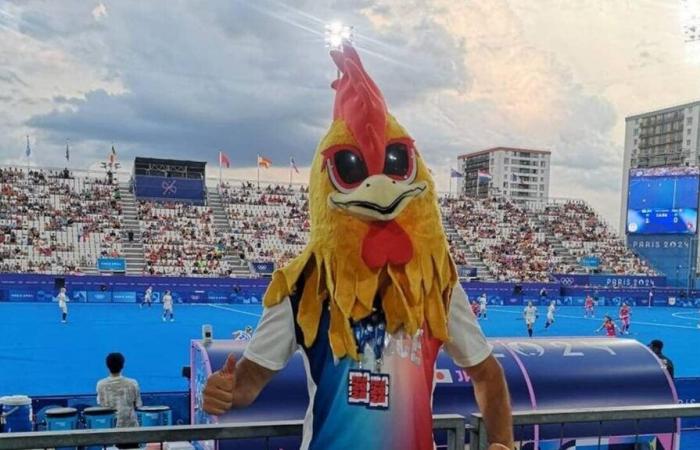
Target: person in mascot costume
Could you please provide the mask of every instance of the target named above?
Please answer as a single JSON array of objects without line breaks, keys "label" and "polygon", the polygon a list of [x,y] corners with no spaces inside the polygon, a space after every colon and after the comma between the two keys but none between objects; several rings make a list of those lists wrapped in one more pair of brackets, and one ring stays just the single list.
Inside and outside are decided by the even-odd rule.
[{"label": "person in mascot costume", "polygon": [[275,273],[264,297],[265,312],[240,362],[230,356],[223,368],[210,376],[204,391],[204,410],[215,415],[251,404],[270,380],[299,349],[305,358],[311,403],[305,421],[302,449],[433,450],[432,399],[435,362],[441,347],[466,371],[473,382],[476,399],[485,418],[491,450],[513,448],[510,402],[503,372],[474,317],[458,279],[442,225],[435,185],[409,134],[388,111],[383,95],[365,70],[355,49],[348,43],[330,53],[341,75],[332,85],[336,92],[332,125],[320,143],[313,159],[309,187],[310,241],[301,254]]}]

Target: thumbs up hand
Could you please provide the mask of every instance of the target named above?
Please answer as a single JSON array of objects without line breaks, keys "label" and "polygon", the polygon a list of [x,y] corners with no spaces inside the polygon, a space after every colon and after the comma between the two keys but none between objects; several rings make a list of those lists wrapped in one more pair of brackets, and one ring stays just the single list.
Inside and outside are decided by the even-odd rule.
[{"label": "thumbs up hand", "polygon": [[219,415],[224,413],[231,409],[233,403],[236,378],[235,374],[236,366],[236,359],[231,353],[225,362],[224,367],[210,376],[207,381],[204,391],[204,402],[203,407],[206,412],[213,415]]}]

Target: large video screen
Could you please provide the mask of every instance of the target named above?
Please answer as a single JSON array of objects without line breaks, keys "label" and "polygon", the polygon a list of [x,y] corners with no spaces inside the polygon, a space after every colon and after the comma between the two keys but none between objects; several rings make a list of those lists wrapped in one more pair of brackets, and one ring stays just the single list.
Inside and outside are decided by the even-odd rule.
[{"label": "large video screen", "polygon": [[637,169],[630,170],[628,195],[627,234],[693,234],[697,232],[698,197],[700,172],[699,168],[678,167],[664,168]]}]

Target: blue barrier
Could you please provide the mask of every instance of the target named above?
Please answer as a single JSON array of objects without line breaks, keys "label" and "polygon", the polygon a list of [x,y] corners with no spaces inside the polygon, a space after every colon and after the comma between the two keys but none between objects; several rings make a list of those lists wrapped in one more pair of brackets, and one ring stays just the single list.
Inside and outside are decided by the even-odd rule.
[{"label": "blue barrier", "polygon": [[[63,276],[70,300],[74,302],[117,303],[133,303],[142,302],[146,287],[153,286],[153,301],[159,301],[161,293],[167,290],[172,291],[175,303],[236,303],[243,304],[260,302],[269,280],[261,279],[209,278],[183,277],[162,277],[114,275],[112,276]],[[58,276],[34,274],[0,274],[0,301],[19,302],[52,302],[57,292],[55,285]]]},{"label": "blue barrier", "polygon": [[628,275],[606,274],[563,274],[553,273],[552,278],[564,286],[590,286],[613,287],[628,287],[647,288],[664,287],[668,284],[665,276],[646,276]]},{"label": "blue barrier", "polygon": [[[652,283],[663,283],[658,277],[636,277],[637,281],[613,282],[614,276],[567,275],[580,283],[594,281],[594,285],[562,283],[561,281],[545,283],[518,283],[474,281],[461,283],[473,301],[484,292],[487,296],[488,303],[492,305],[522,305],[529,301],[542,305],[554,300],[563,305],[582,305],[586,295],[592,295],[601,306],[616,306],[624,302],[632,306],[647,306],[652,291],[653,305],[700,308],[700,289],[689,290],[672,287],[646,286]],[[62,276],[72,302],[110,303],[137,303],[143,301],[143,295],[148,285],[153,287],[153,301],[158,302],[163,291],[170,290],[176,303],[212,303],[259,304],[269,282],[267,278],[240,278],[163,277],[114,275],[110,276]],[[34,274],[0,274],[0,302],[52,302],[57,292],[55,285],[57,276]]]},{"label": "blue barrier", "polygon": [[[628,339],[582,338],[563,338],[559,339],[488,339],[494,348],[493,353],[504,369],[514,410],[552,409],[671,404],[678,401],[673,383],[650,350],[639,342]],[[229,340],[215,340],[207,346],[193,340],[191,350],[191,416],[194,424],[215,423],[238,423],[263,420],[298,420],[304,418],[308,403],[307,387],[303,356],[298,351],[279,375],[275,377],[250,407],[233,411],[218,417],[212,417],[202,411],[202,391],[208,375],[222,366],[230,353],[240,356],[247,344]],[[467,373],[442,352],[437,360],[433,407],[434,414],[458,414],[468,417],[477,409],[472,386]],[[518,438],[539,440],[558,439],[561,430],[558,425],[518,428]],[[662,437],[676,432],[676,420],[645,421],[645,430]],[[635,435],[634,423],[629,421],[605,424],[602,429],[603,435]],[[594,436],[599,424],[566,424],[565,431],[567,436]],[[265,442],[242,441],[218,446],[227,450],[265,448]],[[298,447],[298,439],[290,439],[285,443],[292,448]]]}]

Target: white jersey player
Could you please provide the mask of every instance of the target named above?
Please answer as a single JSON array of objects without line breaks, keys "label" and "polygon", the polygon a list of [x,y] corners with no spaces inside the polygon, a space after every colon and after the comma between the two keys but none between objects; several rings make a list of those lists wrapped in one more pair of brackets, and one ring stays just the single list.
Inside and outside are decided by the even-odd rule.
[{"label": "white jersey player", "polygon": [[60,289],[58,296],[57,294],[57,299],[59,307],[62,313],[62,317],[61,322],[63,323],[67,323],[67,316],[68,312],[67,303],[69,300],[66,294],[66,290],[65,287]]},{"label": "white jersey player", "polygon": [[174,320],[173,305],[173,300],[170,291],[165,291],[165,292],[162,298],[163,308],[163,313],[162,320],[165,322],[169,316],[171,322],[175,321]]},{"label": "white jersey player", "polygon": [[152,304],[152,300],[153,290],[152,286],[149,286],[146,290],[144,294],[144,298],[141,307],[143,307],[143,305],[148,305],[150,308]]},{"label": "white jersey player", "polygon": [[523,316],[526,324],[529,337],[532,337],[533,333],[533,327],[537,317],[537,308],[533,305],[531,301],[529,301],[527,306],[524,309]]},{"label": "white jersey player", "polygon": [[548,305],[547,314],[547,318],[545,326],[545,330],[546,329],[554,323],[555,319],[556,306],[556,302],[555,301],[551,301],[549,307]]},{"label": "white jersey player", "polygon": [[481,293],[483,294],[479,297],[479,313],[478,317],[481,318],[486,319],[487,317],[487,297],[485,293]]}]

